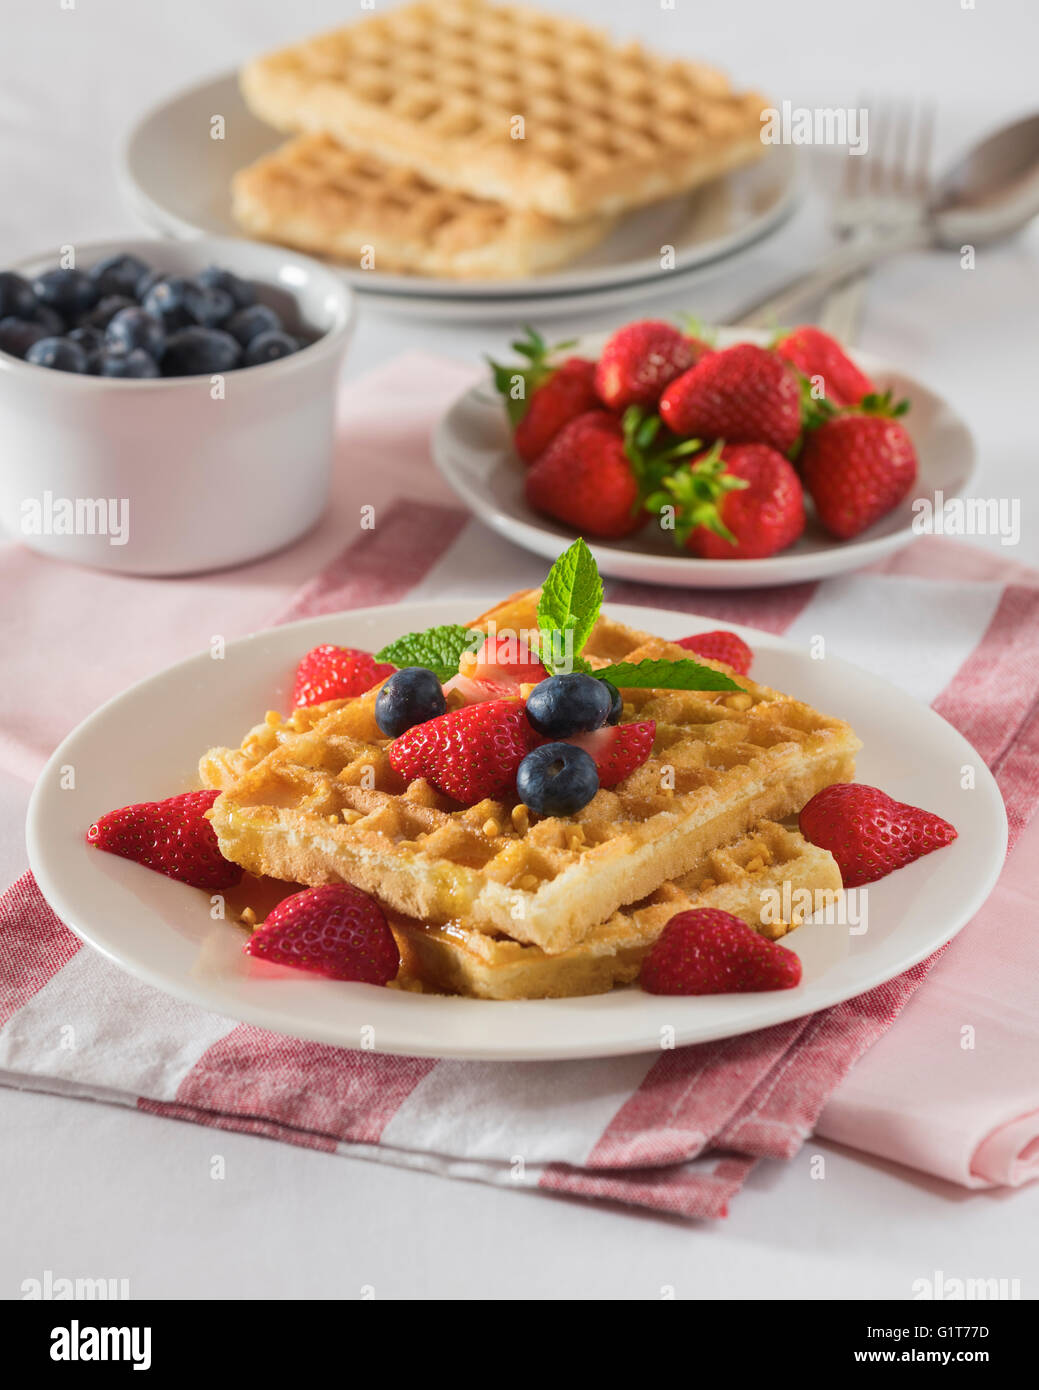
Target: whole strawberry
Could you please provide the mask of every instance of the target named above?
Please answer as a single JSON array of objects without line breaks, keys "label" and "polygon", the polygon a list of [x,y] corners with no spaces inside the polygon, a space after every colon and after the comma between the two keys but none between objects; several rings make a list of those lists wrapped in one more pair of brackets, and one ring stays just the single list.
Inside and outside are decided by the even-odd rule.
[{"label": "whole strawberry", "polygon": [[220,851],[215,832],[205,815],[219,794],[217,790],[201,790],[172,797],[162,801],[135,804],[107,813],[89,827],[86,837],[88,842],[98,848],[141,864],[174,879],[211,892],[217,892],[236,885],[242,877],[242,868],[224,858]]},{"label": "whole strawberry", "polygon": [[635,723],[604,727],[591,733],[576,735],[564,740],[585,749],[596,762],[600,788],[612,789],[644,763],[649,757],[655,739],[656,725],[654,719]]},{"label": "whole strawberry", "polygon": [[496,388],[502,395],[518,454],[525,463],[532,463],[544,450],[565,423],[599,404],[594,388],[595,362],[573,356],[560,363],[556,359],[559,353],[573,343],[560,343],[551,347],[536,329],[527,325],[525,335],[510,345],[524,361],[522,365],[504,365],[489,359]]},{"label": "whole strawberry", "polygon": [[918,463],[914,447],[906,430],[895,415],[902,407],[892,408],[888,398],[867,397],[861,409],[834,417],[807,433],[799,464],[804,484],[814,503],[819,520],[834,536],[846,540],[859,534],[903,501],[917,477]]},{"label": "whole strawberry", "polygon": [[783,455],[767,445],[734,445],[718,443],[708,452],[693,458],[688,465],[677,468],[646,501],[647,510],[660,514],[662,523],[669,519],[673,508],[675,541],[703,559],[750,559],[767,557],[791,545],[802,534],[805,523],[803,493],[797,474]]},{"label": "whole strawberry", "polygon": [[349,884],[332,884],[304,890],[280,902],[243,946],[245,953],[257,959],[326,976],[333,979],[384,985],[397,976],[400,960],[397,945],[378,901]]},{"label": "whole strawberry", "polygon": [[722,910],[695,908],[672,917],[642,963],[641,976],[642,989],[654,994],[695,995],[769,991],[796,987],[802,979],[801,961],[793,952],[758,935],[744,921]]},{"label": "whole strawberry", "polygon": [[725,663],[738,674],[745,676],[749,674],[753,659],[752,649],[737,634],[724,630],[715,630],[679,639],[677,644],[695,653],[699,656]]},{"label": "whole strawberry", "polygon": [[563,427],[525,476],[525,496],[532,507],[589,535],[606,538],[618,538],[633,533],[646,522],[646,514],[639,506],[639,482],[626,445],[622,422],[604,410],[587,411]]},{"label": "whole strawberry", "polygon": [[957,838],[957,831],[951,824],[935,814],[898,801],[876,788],[860,784],[833,784],[815,795],[800,812],[799,827],[806,839],[831,853],[839,866],[845,889],[875,881],[923,856],[947,845]]},{"label": "whole strawberry", "polygon": [[825,398],[832,406],[839,407],[857,404],[866,396],[875,393],[876,389],[869,377],[849,358],[840,344],[831,336],[814,325],[802,325],[792,330],[775,344],[774,351],[808,378],[821,378]]},{"label": "whole strawberry", "polygon": [[410,781],[422,777],[441,792],[468,806],[487,798],[500,798],[514,794],[516,771],[525,756],[540,740],[527,719],[523,700],[510,698],[471,704],[412,727],[393,741],[389,748],[389,761],[394,770]]},{"label": "whole strawberry", "polygon": [[785,455],[793,448],[801,432],[801,387],[794,371],[771,351],[745,342],[710,354],[669,385],[659,401],[659,413],[665,424],[676,436],[696,436],[706,440],[724,439],[729,443],[762,443]]},{"label": "whole strawberry", "polygon": [[599,403],[595,388],[596,363],[575,356],[567,359],[530,393],[525,412],[516,425],[513,442],[519,456],[527,464],[533,463],[544,451],[563,426],[579,415],[598,407]]},{"label": "whole strawberry", "polygon": [[673,324],[659,320],[645,320],[629,324],[618,330],[605,344],[595,374],[595,388],[601,401],[612,410],[621,411],[632,405],[655,407],[664,389],[670,382],[693,366],[703,352],[711,350],[706,345],[688,337]]},{"label": "whole strawberry", "polygon": [[322,643],[306,654],[297,667],[294,684],[293,705],[299,707],[362,695],[393,673],[396,668],[391,663],[378,662],[369,652]]}]

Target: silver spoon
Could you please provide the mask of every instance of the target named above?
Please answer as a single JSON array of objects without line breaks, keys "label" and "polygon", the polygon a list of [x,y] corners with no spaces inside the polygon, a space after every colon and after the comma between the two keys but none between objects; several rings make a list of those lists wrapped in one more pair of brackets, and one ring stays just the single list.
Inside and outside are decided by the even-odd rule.
[{"label": "silver spoon", "polygon": [[779,290],[742,308],[729,322],[738,325],[787,321],[802,300],[817,298],[880,261],[900,252],[934,246],[957,250],[967,245],[976,247],[1009,237],[1039,214],[1039,113],[1003,127],[974,146],[937,181],[919,221],[833,251],[813,270],[795,277]]}]

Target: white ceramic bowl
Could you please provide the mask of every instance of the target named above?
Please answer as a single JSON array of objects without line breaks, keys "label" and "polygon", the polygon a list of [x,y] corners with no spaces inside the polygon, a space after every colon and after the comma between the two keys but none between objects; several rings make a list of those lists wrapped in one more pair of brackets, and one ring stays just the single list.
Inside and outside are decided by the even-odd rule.
[{"label": "white ceramic bowl", "polygon": [[[131,239],[75,247],[80,270],[117,251],[131,252],[166,273],[193,275],[213,263],[257,283],[258,298],[280,311],[288,329],[304,328],[317,339],[286,359],[226,373],[219,382],[208,375],[140,380],[100,378],[41,368],[0,352],[0,522],[16,540],[60,560],[134,574],[171,575],[236,565],[287,546],[314,525],[324,510],[330,484],[338,373],[354,325],[353,295],[338,275],[309,258],[276,247],[220,238],[187,240]],[[57,251],[10,267],[29,277],[57,265]]]}]

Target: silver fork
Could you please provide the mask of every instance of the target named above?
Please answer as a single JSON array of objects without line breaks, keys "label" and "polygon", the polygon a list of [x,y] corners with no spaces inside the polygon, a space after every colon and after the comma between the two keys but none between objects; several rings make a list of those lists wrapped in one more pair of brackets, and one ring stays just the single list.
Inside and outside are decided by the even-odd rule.
[{"label": "silver fork", "polygon": [[[898,109],[861,100],[859,105],[868,110],[870,135],[867,153],[860,157],[846,151],[840,189],[831,205],[831,228],[840,242],[858,242],[872,234],[873,229],[887,230],[902,221],[920,220],[923,216],[929,193],[934,124],[934,106],[922,105],[916,113],[910,105]],[[846,344],[858,337],[869,275],[864,271],[838,286],[825,298],[819,316],[820,327]]]},{"label": "silver fork", "polygon": [[[869,115],[869,149],[864,156],[845,155],[841,190],[833,202],[832,222],[841,244],[813,270],[795,277],[782,288],[744,307],[730,322],[737,325],[774,324],[788,319],[803,301],[849,287],[849,291],[878,258],[927,243],[926,216],[930,183],[930,156],[933,127],[933,109],[925,105],[918,113],[911,106],[892,111],[881,108]],[[857,286],[858,304],[849,297],[851,332],[853,338],[862,303],[862,288]],[[846,339],[846,331],[839,330],[834,335]]]}]

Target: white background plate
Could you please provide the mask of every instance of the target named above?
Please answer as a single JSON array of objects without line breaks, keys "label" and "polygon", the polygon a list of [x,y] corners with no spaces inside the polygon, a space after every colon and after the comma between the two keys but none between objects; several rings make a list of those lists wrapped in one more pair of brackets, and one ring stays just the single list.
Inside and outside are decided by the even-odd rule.
[{"label": "white background plate", "polygon": [[[229,645],[222,661],[203,653],[150,678],[103,706],[64,741],[45,767],[30,804],[27,828],[29,859],[42,891],[59,916],[86,941],[151,985],[219,1013],[292,1035],[355,1049],[370,1025],[378,1051],[496,1060],[582,1057],[655,1051],[666,1026],[685,1044],[752,1031],[842,1001],[896,975],[935,950],[968,921],[995,885],[1006,850],[1006,818],[996,784],[969,744],[934,712],[885,682],[834,657],[820,662],[778,637],[735,626],[756,649],[755,677],[849,720],[864,741],[858,779],[949,818],[959,829],[958,841],[868,888],[868,932],[852,936],[843,927],[809,923],[787,939],[803,960],[804,982],[792,991],[696,998],[656,998],[635,987],[573,1000],[503,1002],[421,995],[280,972],[280,979],[251,976],[240,928],[210,919],[208,897],[196,890],[86,845],[83,833],[97,815],[121,805],[171,795],[198,785],[194,772],[199,755],[213,744],[235,745],[267,708],[289,706],[294,665],[321,640],[375,649],[396,635],[442,622],[463,621],[494,603],[493,595],[477,604],[417,603],[324,616],[265,632]],[[609,613],[622,621],[674,638],[716,625],[688,615],[617,605]],[[960,790],[960,768],[968,762],[978,767],[976,788]],[[61,789],[60,768],[75,767],[76,790]]]},{"label": "white background plate", "polygon": [[[872,355],[855,352],[852,356],[881,389],[893,388],[896,398],[909,397],[912,407],[904,420],[919,457],[920,473],[906,500],[857,538],[841,543],[823,531],[810,512],[806,532],[793,547],[770,558],[755,560],[704,560],[677,551],[671,535],[650,524],[624,541],[597,541],[587,538],[603,575],[686,588],[749,588],[801,582],[860,568],[906,545],[914,538],[912,500],[942,491],[947,500],[966,493],[976,469],[975,446],[969,428],[950,404],[917,380]],[[523,495],[525,469],[513,450],[503,404],[488,377],[455,400],[438,423],[431,440],[434,462],[457,495],[481,520],[514,543],[553,560],[577,532],[533,510]],[[719,346],[741,341],[766,342],[770,335],[748,329],[718,329]],[[597,358],[609,334],[581,338],[572,352]]]},{"label": "white background plate", "polygon": [[[436,297],[456,301],[512,298],[527,301],[533,296],[580,292],[657,278],[715,262],[756,241],[779,225],[792,208],[795,184],[795,154],[790,146],[774,146],[754,165],[727,175],[701,190],[626,214],[603,242],[562,269],[522,280],[456,281],[342,267],[343,276],[360,291],[416,298],[416,307],[432,312],[438,307],[424,301]],[[120,175],[124,193],[136,212],[153,228],[173,236],[243,235],[231,217],[229,186],[233,174],[287,139],[251,114],[243,102],[235,74],[226,74],[167,99],[145,114],[131,130],[121,154]],[[226,138],[216,141],[207,137],[214,112],[225,117]],[[660,270],[660,247],[674,245],[675,263],[672,271]]]}]

